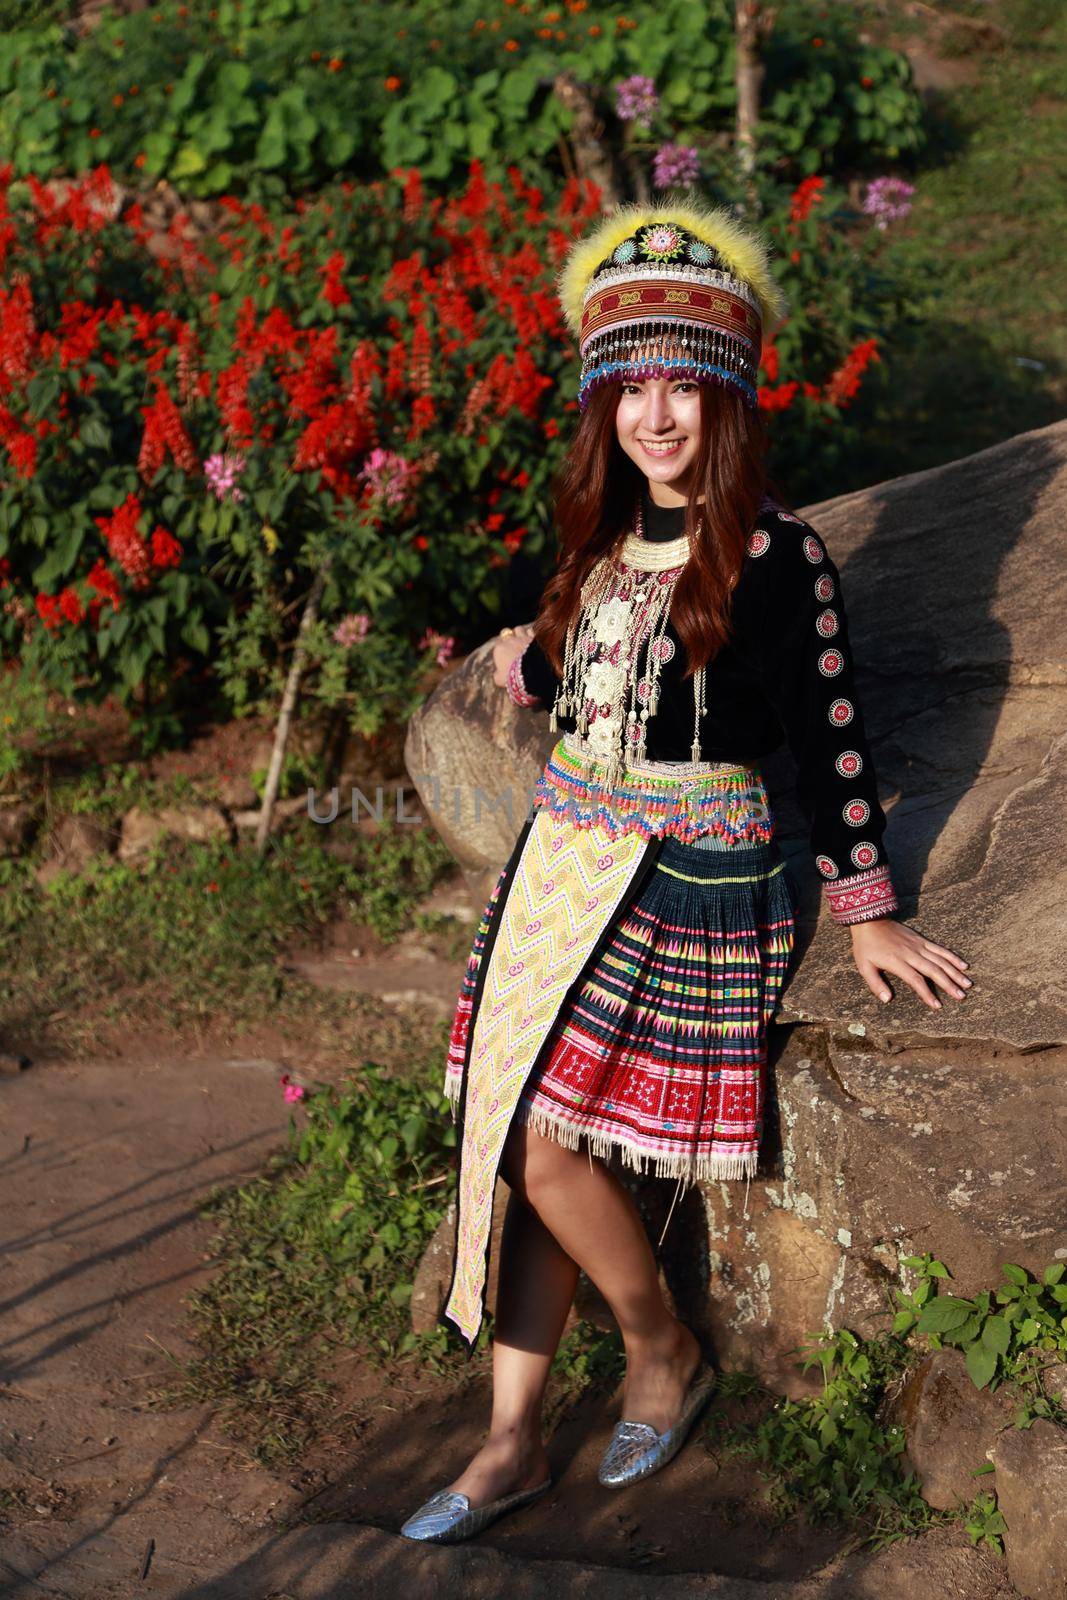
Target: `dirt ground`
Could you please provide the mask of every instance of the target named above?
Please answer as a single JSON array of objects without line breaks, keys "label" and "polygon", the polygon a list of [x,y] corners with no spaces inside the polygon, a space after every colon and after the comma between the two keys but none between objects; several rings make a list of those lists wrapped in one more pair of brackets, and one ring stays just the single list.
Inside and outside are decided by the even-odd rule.
[{"label": "dirt ground", "polygon": [[401,1388],[385,1389],[382,1377],[355,1360],[341,1372],[333,1427],[294,1468],[276,1473],[259,1466],[226,1436],[203,1405],[162,1412],[145,1404],[148,1395],[189,1352],[182,1298],[205,1277],[209,1229],[198,1204],[213,1187],[246,1179],[284,1138],[287,1118],[270,1055],[190,1056],[131,1043],[121,1059],[46,1060],[0,1082],[0,1586],[4,1599],[154,1597],[179,1600],[341,1600],[341,1596],[572,1596],[605,1589],[623,1596],[714,1596],[729,1600],[888,1600],[912,1592],[986,1600],[1013,1595],[1001,1561],[970,1549],[962,1529],[942,1530],[873,1555],[841,1553],[838,1535],[793,1529],[776,1535],[759,1515],[760,1485],[749,1469],[713,1458],[696,1438],[664,1473],[625,1492],[604,1491],[594,1471],[615,1415],[611,1402],[588,1403],[562,1423],[550,1447],[557,1485],[542,1502],[457,1548],[419,1548],[395,1534],[405,1514],[456,1472],[481,1435],[487,1399],[483,1378],[441,1380],[415,1368]]}]

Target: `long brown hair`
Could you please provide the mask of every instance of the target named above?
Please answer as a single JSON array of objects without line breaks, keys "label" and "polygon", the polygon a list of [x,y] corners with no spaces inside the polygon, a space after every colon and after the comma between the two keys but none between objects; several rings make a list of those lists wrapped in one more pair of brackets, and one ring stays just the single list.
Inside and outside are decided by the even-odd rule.
[{"label": "long brown hair", "polygon": [[[691,539],[690,555],[671,600],[670,619],[687,653],[686,677],[717,654],[728,639],[730,598],[741,571],[746,541],[768,483],[765,462],[767,436],[760,411],[747,406],[733,388],[703,381],[700,385],[701,434],[693,474],[694,493],[686,506],[685,527]],[[623,385],[614,381],[595,387],[552,487],[560,536],[560,562],[545,590],[533,630],[557,673],[561,671],[567,625],[578,616],[581,587],[596,561],[631,524],[634,507],[648,480],[617,442],[615,416]],[[702,490],[705,503],[695,503]]]}]

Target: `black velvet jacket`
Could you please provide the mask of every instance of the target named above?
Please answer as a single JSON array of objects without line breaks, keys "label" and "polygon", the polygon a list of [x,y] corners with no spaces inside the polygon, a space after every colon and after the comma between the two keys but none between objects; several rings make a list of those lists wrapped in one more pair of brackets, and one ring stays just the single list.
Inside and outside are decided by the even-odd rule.
[{"label": "black velvet jacket", "polygon": [[[706,668],[705,702],[708,708],[699,727],[701,760],[753,765],[787,740],[797,762],[797,797],[810,820],[810,843],[821,875],[836,891],[841,881],[888,865],[883,843],[885,816],[878,798],[876,776],[856,695],[846,617],[838,570],[811,526],[768,500],[757,516],[732,604],[733,639]],[[684,646],[668,620],[666,632],[676,647],[672,658],[662,665],[658,710],[647,723],[646,760],[690,761],[695,712],[693,678],[681,682],[686,663]],[[561,682],[535,638],[521,655],[521,672],[526,691],[550,708]],[[656,539],[675,537],[681,530],[685,510],[656,508],[645,492],[645,537]],[[558,717],[561,732],[575,729],[574,716]]]}]

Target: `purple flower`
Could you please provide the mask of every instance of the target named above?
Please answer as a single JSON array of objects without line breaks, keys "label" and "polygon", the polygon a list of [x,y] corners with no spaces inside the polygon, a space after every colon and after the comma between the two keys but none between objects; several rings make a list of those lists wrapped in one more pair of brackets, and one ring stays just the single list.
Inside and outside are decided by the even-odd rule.
[{"label": "purple flower", "polygon": [[373,497],[387,506],[395,507],[401,504],[408,494],[414,475],[414,470],[409,462],[399,454],[382,448],[375,448],[369,454],[358,476],[368,487]]},{"label": "purple flower", "polygon": [[333,636],[334,641],[346,648],[350,648],[365,637],[370,627],[370,616],[364,613],[346,615],[340,622],[334,631]]},{"label": "purple flower", "polygon": [[653,184],[658,189],[665,189],[675,186],[686,187],[695,183],[699,175],[699,156],[695,147],[664,143],[653,157]]},{"label": "purple flower", "polygon": [[228,452],[223,454],[216,453],[208,457],[204,463],[205,478],[219,501],[228,500],[239,502],[245,498],[243,491],[237,487],[237,480],[243,471],[246,463],[242,455]]},{"label": "purple flower", "polygon": [[653,79],[647,76],[633,75],[616,83],[616,114],[622,121],[633,121],[646,130],[659,108],[659,99]]},{"label": "purple flower", "polygon": [[874,217],[876,226],[884,232],[890,221],[902,219],[908,215],[911,209],[911,197],[915,192],[915,186],[899,178],[887,176],[874,179],[867,186],[862,206],[863,213]]}]

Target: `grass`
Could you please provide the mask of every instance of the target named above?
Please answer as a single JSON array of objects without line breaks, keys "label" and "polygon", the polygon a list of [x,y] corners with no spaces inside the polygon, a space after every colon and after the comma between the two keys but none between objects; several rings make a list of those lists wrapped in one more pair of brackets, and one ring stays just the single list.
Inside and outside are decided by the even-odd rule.
[{"label": "grass", "polygon": [[299,1454],[330,1398],[340,1357],[351,1351],[377,1363],[416,1353],[425,1368],[462,1361],[442,1330],[419,1338],[407,1327],[412,1281],[422,1251],[443,1215],[455,1131],[439,1081],[443,1046],[396,1074],[370,1062],[341,1089],[320,1087],[306,1097],[300,1127],[292,1120],[288,1149],[270,1163],[264,1175],[239,1188],[216,1194],[207,1207],[219,1230],[214,1243],[219,1268],[208,1286],[191,1297],[190,1308],[199,1357],[179,1366],[175,1381],[155,1396],[161,1404],[210,1401],[228,1430],[248,1442],[258,1460],[273,1465]]},{"label": "grass", "polygon": [[[418,903],[453,863],[432,829],[385,824],[353,834],[345,856],[326,848],[319,827],[277,837],[261,861],[249,842],[160,840],[144,861],[125,863],[104,853],[77,872],[63,870],[43,889],[34,877],[43,852],[0,861],[0,1014],[15,1031],[44,1017],[67,1043],[75,1044],[96,1018],[114,1022],[135,1014],[142,1024],[176,1031],[201,1030],[215,1017],[234,1025],[261,1023],[265,1015],[316,1010],[347,1014],[353,1002],[317,995],[283,971],[282,953],[293,939],[311,940],[334,919],[344,915],[388,943],[410,927],[441,939],[446,924],[417,912]],[[57,810],[94,816],[112,826],[135,797],[144,811],[198,797],[183,782],[152,792],[128,769],[56,795]],[[451,950],[462,946],[462,935],[453,929]]]},{"label": "grass", "polygon": [[908,287],[912,315],[890,338],[883,365],[873,368],[853,414],[864,435],[862,447],[829,492],[842,492],[958,458],[1020,432],[1058,420],[1067,408],[1067,319],[1064,314],[1062,243],[1066,212],[1062,153],[1067,146],[1067,9],[1057,0],[1002,0],[997,8],[954,0],[950,10],[1000,22],[1006,34],[1004,47],[976,49],[964,31],[927,33],[939,52],[968,50],[975,82],[942,93],[931,109],[932,141],[916,173],[907,174],[918,186],[911,216],[888,231],[883,266]]}]

